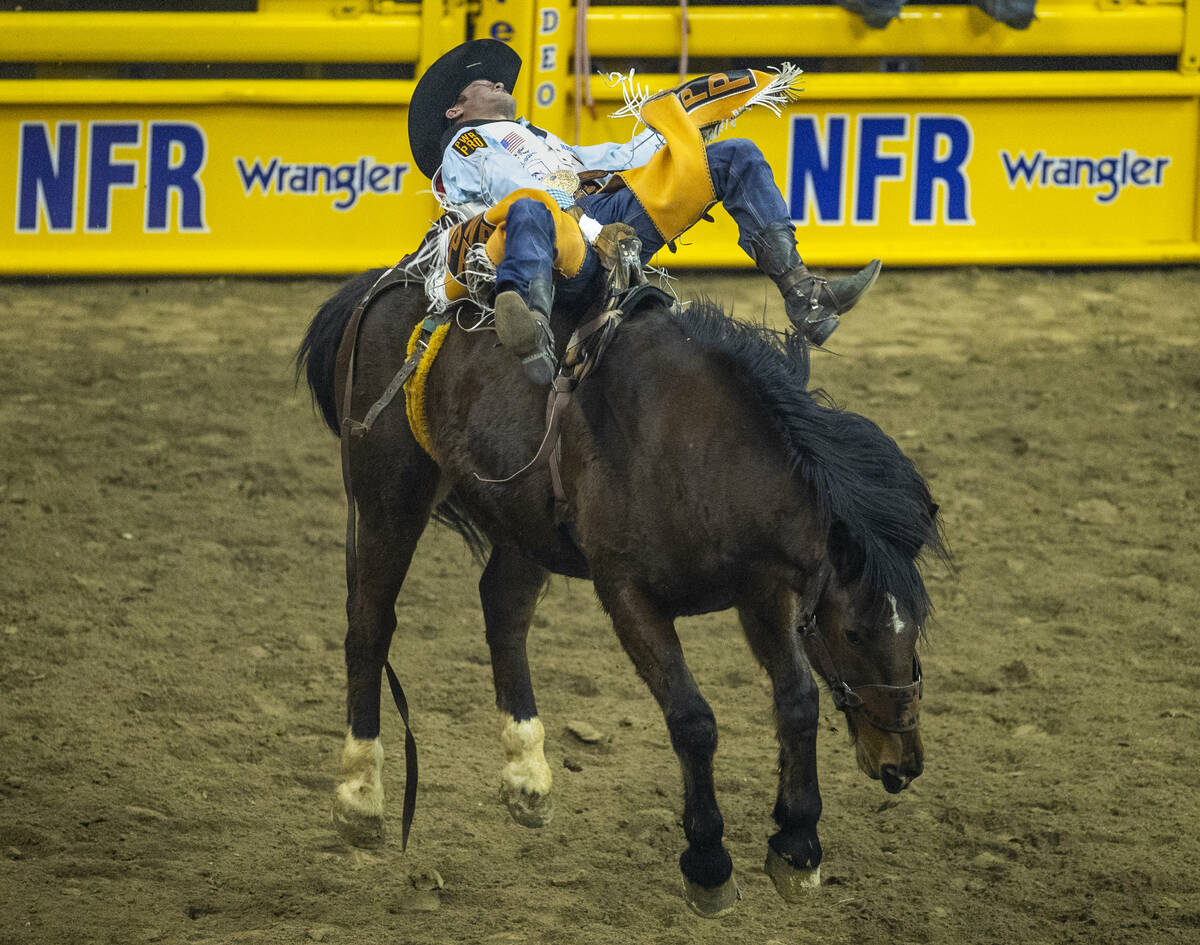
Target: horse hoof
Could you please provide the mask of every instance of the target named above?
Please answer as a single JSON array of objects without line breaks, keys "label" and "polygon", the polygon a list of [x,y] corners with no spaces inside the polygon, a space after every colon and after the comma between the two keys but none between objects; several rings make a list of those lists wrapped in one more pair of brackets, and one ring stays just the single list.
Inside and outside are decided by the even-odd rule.
[{"label": "horse hoof", "polygon": [[513,819],[522,826],[533,828],[544,827],[551,822],[553,815],[553,805],[552,796],[547,794],[531,794],[502,783],[500,793]]},{"label": "horse hoof", "polygon": [[820,866],[810,869],[795,868],[773,849],[769,847],[764,870],[771,878],[779,895],[786,901],[793,903],[802,901],[820,886]]},{"label": "horse hoof", "polygon": [[335,797],[332,813],[333,824],[338,834],[346,841],[354,846],[362,848],[375,848],[383,845],[385,838],[384,823],[382,814],[365,813],[346,806],[340,797]]},{"label": "horse hoof", "polygon": [[719,886],[710,888],[685,880],[684,885],[685,900],[692,911],[705,918],[716,918],[729,914],[741,898],[741,893],[734,878],[731,876],[726,882]]}]

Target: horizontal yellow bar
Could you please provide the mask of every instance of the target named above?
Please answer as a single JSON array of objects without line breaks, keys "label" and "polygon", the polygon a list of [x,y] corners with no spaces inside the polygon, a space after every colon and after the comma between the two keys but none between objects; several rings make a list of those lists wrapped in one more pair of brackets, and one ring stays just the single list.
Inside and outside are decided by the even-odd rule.
[{"label": "horizontal yellow bar", "polygon": [[408,105],[416,82],[409,80],[105,80],[62,79],[0,81],[0,105],[58,105],[197,104],[332,105]]},{"label": "horizontal yellow bar", "polygon": [[[886,269],[897,267],[937,267],[967,265],[1033,265],[1040,266],[1185,264],[1200,262],[1200,242],[1145,243],[1134,242],[1099,245],[1084,242],[1047,244],[1043,246],[1014,244],[982,245],[965,240],[950,247],[917,247],[901,242],[872,241],[866,236],[852,247],[836,248],[823,247],[819,230],[798,233],[806,263],[817,268],[858,268],[873,258],[882,258]],[[737,247],[708,242],[690,247],[674,256],[664,249],[653,258],[652,264],[669,270],[706,268],[723,269],[751,269],[754,265]]]},{"label": "horizontal yellow bar", "polygon": [[[334,245],[311,249],[298,246],[276,254],[223,253],[210,249],[192,254],[180,252],[177,247],[159,252],[120,253],[75,251],[59,253],[8,248],[0,257],[0,277],[24,277],[58,275],[98,276],[212,274],[247,275],[304,274],[342,274],[395,263],[387,248],[365,256],[360,246],[340,253]],[[806,263],[819,268],[858,268],[872,257],[883,258],[886,267],[939,267],[959,265],[1153,265],[1200,263],[1200,242],[1088,244],[1083,242],[1042,246],[957,244],[952,250],[945,247],[916,248],[904,243],[864,241],[853,248],[823,250],[819,233],[801,233]],[[677,256],[662,251],[652,262],[670,269],[750,269],[753,264],[736,247],[710,243],[691,247]],[[431,201],[429,213],[437,210]]]},{"label": "horizontal yellow bar", "polygon": [[[801,101],[937,99],[1077,99],[1191,97],[1200,96],[1200,75],[1166,71],[1130,71],[1107,72],[974,72],[952,73],[806,73],[800,78]],[[591,97],[597,102],[623,102],[619,89],[597,75],[590,80]],[[675,87],[680,82],[676,74],[637,74],[634,79],[638,85],[653,91]]]},{"label": "horizontal yellow bar", "polygon": [[246,13],[20,13],[0,13],[0,61],[35,62],[416,62],[420,51],[420,16],[414,13],[341,19],[326,15],[281,15]]},{"label": "horizontal yellow bar", "polygon": [[[361,245],[343,251],[332,245],[311,248],[298,245],[285,251],[234,252],[209,249],[192,253],[182,252],[178,246],[168,250],[125,252],[75,250],[59,253],[13,250],[0,255],[0,277],[80,276],[173,275],[248,275],[259,276],[305,274],[319,275],[357,273],[373,267],[389,266],[397,262],[412,246],[393,251],[385,247],[364,252]],[[428,212],[431,219],[437,215],[437,205],[430,199]]]},{"label": "horizontal yellow bar", "polygon": [[[1184,4],[1098,7],[1095,2],[1057,2],[1046,0],[1038,4],[1036,21],[1026,30],[1014,30],[994,21],[975,5],[905,6],[898,19],[882,30],[868,29],[857,15],[833,6],[689,6],[688,55],[694,57],[900,56],[1137,55],[1178,55],[1184,43]],[[680,9],[676,5],[659,7],[619,6],[589,8],[587,20],[589,50],[593,57],[672,57],[680,54]]]},{"label": "horizontal yellow bar", "polygon": [[[1178,72],[1129,72],[997,73],[808,73],[803,77],[801,102],[838,100],[977,99],[1073,99],[1200,97],[1200,75],[1182,75]],[[103,80],[54,79],[0,81],[0,105],[27,104],[196,104],[405,105],[410,101],[415,82],[402,80]],[[597,103],[621,103],[619,91],[594,76],[590,87]],[[652,90],[672,87],[679,82],[676,75],[650,74],[635,76],[638,83]]]}]

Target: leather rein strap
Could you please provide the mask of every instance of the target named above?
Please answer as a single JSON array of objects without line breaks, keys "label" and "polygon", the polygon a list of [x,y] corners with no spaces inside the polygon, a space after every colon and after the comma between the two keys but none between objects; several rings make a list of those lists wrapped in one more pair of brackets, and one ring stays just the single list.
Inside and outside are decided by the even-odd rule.
[{"label": "leather rein strap", "polygon": [[[561,473],[561,441],[560,422],[574,390],[597,364],[613,333],[623,320],[623,313],[619,307],[611,307],[575,330],[568,342],[561,371],[553,384],[547,405],[547,433],[544,442],[553,443],[548,452],[548,463],[555,500],[556,517],[560,522],[569,518],[569,506]],[[594,345],[587,345],[599,334]]]},{"label": "leather rein strap", "polygon": [[903,686],[875,684],[848,685],[838,670],[832,652],[819,629],[816,613],[832,571],[827,560],[818,573],[817,586],[800,618],[797,629],[801,636],[814,642],[822,656],[816,668],[829,685],[835,708],[847,712],[858,711],[874,726],[883,731],[903,733],[917,729],[920,702],[923,692],[921,664],[915,652],[913,658],[913,683]]},{"label": "leather rein strap", "polygon": [[542,448],[533,462],[538,462],[546,454],[555,498],[556,518],[560,523],[569,519],[569,505],[560,469],[561,455],[561,436],[559,424],[575,388],[597,366],[622,321],[649,301],[674,302],[657,287],[642,283],[627,288],[611,299],[604,312],[575,329],[568,342],[559,374],[552,387],[547,404],[547,429]]},{"label": "leather rein strap", "polygon": [[519,469],[504,478],[488,478],[475,474],[477,481],[492,484],[509,483],[544,462],[548,464],[554,494],[556,520],[560,524],[570,519],[569,504],[560,469],[561,451],[561,420],[579,383],[596,367],[620,323],[640,306],[654,300],[669,302],[674,301],[661,290],[648,284],[640,284],[625,289],[610,299],[603,312],[575,330],[570,338],[558,373],[550,389],[547,400],[545,429],[538,449],[532,459]]},{"label": "leather rein strap", "polygon": [[[339,412],[342,418],[340,435],[342,476],[347,505],[346,548],[346,572],[348,589],[352,595],[357,585],[357,512],[353,489],[350,460],[351,438],[366,436],[376,420],[418,365],[424,349],[419,345],[397,373],[380,398],[368,411],[361,423],[350,418],[358,337],[363,317],[372,302],[387,290],[412,281],[403,269],[407,260],[403,260],[380,276],[356,306],[344,332],[337,356],[337,366],[345,369],[345,386]],[[418,779],[418,763],[416,743],[411,729],[407,699],[390,663],[385,657],[384,666],[392,696],[405,727],[405,753],[406,773],[402,820],[402,851],[406,849],[408,837],[414,817]]]}]

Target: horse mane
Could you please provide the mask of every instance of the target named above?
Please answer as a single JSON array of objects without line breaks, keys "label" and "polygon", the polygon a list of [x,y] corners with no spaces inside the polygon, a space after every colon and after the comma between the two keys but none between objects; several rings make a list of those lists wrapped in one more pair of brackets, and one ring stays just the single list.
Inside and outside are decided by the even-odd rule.
[{"label": "horse mane", "polygon": [[938,514],[925,481],[898,445],[871,420],[835,405],[822,389],[809,390],[810,362],[808,345],[795,331],[783,335],[760,325],[733,319],[711,300],[701,299],[678,311],[675,318],[690,337],[733,362],[762,400],[790,451],[794,472],[813,489],[822,523],[830,529],[829,551],[840,573],[851,578],[860,573],[880,601],[890,593],[921,627],[933,609],[918,567],[925,551],[948,561]]},{"label": "horse mane", "polygon": [[[795,332],[782,335],[761,325],[732,319],[714,302],[704,298],[672,313],[675,320],[688,335],[711,351],[733,363],[762,401],[792,456],[793,472],[812,488],[823,525],[829,528],[829,551],[840,573],[848,578],[861,575],[880,600],[888,593],[921,626],[932,608],[917,566],[926,551],[948,561],[936,507],[922,477],[894,441],[869,419],[839,407],[820,389],[809,390],[810,364],[808,345]],[[330,430],[339,434],[333,378],[337,349],[353,309],[382,270],[374,270],[353,278],[319,308],[296,355],[297,380],[305,374],[314,400]],[[485,543],[464,512],[447,500],[438,507],[434,517],[464,536],[477,556]]]}]

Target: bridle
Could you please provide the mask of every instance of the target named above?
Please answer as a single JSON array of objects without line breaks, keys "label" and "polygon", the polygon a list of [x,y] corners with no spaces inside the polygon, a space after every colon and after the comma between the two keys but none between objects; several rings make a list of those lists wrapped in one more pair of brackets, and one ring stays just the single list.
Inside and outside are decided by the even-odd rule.
[{"label": "bridle", "polygon": [[818,644],[814,649],[820,656],[814,667],[829,685],[835,707],[848,714],[852,711],[859,713],[877,729],[898,733],[910,732],[917,728],[920,702],[923,692],[921,665],[915,652],[913,659],[913,683],[903,686],[872,684],[849,685],[838,670],[832,652],[819,629],[816,613],[832,571],[830,564],[826,561],[818,575],[816,588],[800,617],[797,632],[804,638]]}]

